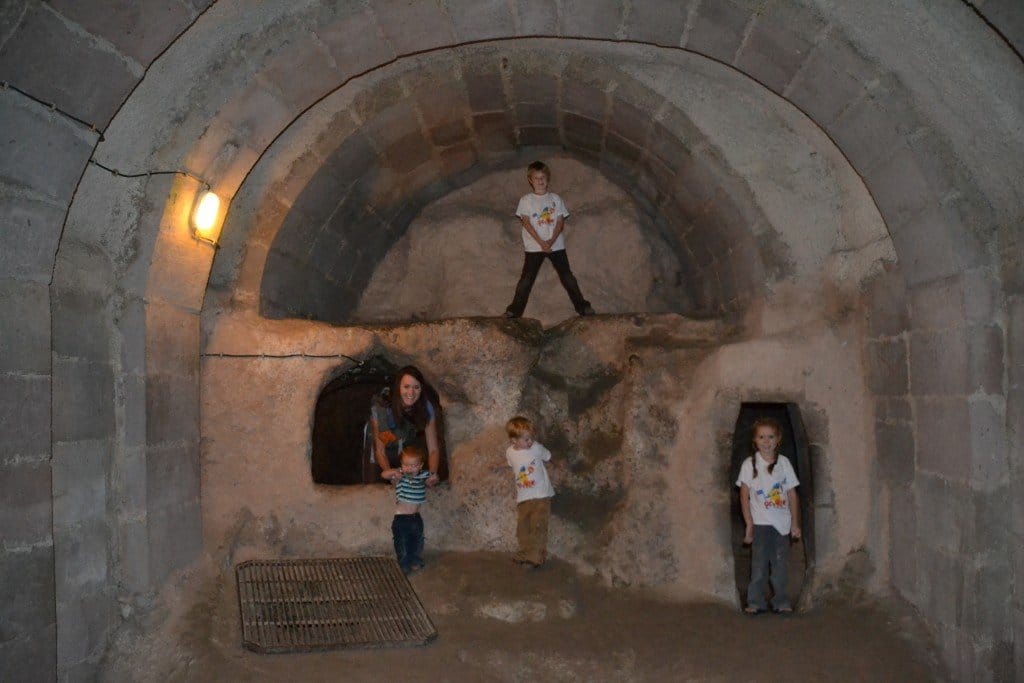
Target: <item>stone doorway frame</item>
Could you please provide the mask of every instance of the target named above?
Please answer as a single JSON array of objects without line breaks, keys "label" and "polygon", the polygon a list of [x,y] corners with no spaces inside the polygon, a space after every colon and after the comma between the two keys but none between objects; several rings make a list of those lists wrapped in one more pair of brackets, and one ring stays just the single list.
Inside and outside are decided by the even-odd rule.
[{"label": "stone doorway frame", "polygon": [[[798,403],[790,401],[771,401],[755,400],[741,402],[733,424],[733,430],[730,436],[729,463],[727,470],[730,495],[730,529],[733,529],[740,514],[738,490],[735,484],[741,464],[750,452],[750,424],[757,415],[777,419],[783,430],[783,443],[781,451],[785,455],[788,443],[792,464],[800,481],[798,492],[800,501],[802,540],[797,548],[793,548],[792,552],[802,552],[804,564],[799,596],[792,596],[794,604],[802,608],[809,607],[814,580],[815,559],[814,476],[812,465],[811,445]],[[735,576],[741,606],[746,604],[745,592],[740,588],[740,576]],[[734,540],[730,537],[730,546],[733,551],[734,567],[738,567],[740,563]]]}]

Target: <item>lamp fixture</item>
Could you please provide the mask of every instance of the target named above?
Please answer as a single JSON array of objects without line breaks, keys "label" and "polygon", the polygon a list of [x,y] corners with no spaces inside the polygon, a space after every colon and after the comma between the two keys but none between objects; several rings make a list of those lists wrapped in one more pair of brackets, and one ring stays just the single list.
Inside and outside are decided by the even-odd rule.
[{"label": "lamp fixture", "polygon": [[192,214],[192,225],[195,237],[211,243],[216,244],[219,237],[221,212],[221,201],[218,195],[208,189],[199,193]]}]

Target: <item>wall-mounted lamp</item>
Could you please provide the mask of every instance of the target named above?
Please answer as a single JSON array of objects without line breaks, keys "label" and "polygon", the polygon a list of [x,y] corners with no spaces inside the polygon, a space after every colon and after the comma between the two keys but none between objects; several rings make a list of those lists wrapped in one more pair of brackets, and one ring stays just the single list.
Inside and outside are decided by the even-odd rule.
[{"label": "wall-mounted lamp", "polygon": [[216,194],[208,190],[199,193],[192,214],[192,225],[194,234],[196,238],[216,244],[218,239],[221,225],[221,200]]}]

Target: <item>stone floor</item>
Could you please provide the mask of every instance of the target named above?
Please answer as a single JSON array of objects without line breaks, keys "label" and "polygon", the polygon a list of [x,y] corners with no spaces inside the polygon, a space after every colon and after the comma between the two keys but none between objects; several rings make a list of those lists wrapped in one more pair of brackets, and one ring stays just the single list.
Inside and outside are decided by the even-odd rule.
[{"label": "stone floor", "polygon": [[767,615],[748,617],[722,605],[669,603],[646,591],[607,587],[594,578],[579,576],[570,566],[557,560],[538,570],[523,569],[497,553],[446,553],[427,557],[429,566],[411,579],[440,636],[426,647],[391,650],[368,650],[286,655],[258,655],[241,648],[233,573],[227,568],[219,580],[193,582],[206,587],[172,597],[162,616],[164,628],[122,633],[117,644],[121,653],[105,663],[104,681],[396,681],[772,681],[932,681],[947,678],[936,664],[924,632],[912,614],[902,605],[869,601],[828,605],[790,617]]}]

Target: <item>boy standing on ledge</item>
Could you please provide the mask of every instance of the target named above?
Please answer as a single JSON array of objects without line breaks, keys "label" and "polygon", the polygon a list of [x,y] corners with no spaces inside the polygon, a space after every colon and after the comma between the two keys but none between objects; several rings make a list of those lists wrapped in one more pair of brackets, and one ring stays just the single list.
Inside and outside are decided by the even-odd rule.
[{"label": "boy standing on ledge", "polygon": [[536,277],[545,258],[549,258],[577,313],[582,316],[593,315],[595,311],[581,293],[577,280],[571,271],[565,248],[563,231],[565,218],[569,215],[561,198],[556,194],[548,191],[550,171],[546,164],[536,161],[529,165],[526,177],[533,191],[520,198],[516,213],[522,225],[522,237],[525,251],[523,267],[513,300],[506,310],[505,318],[521,318]]}]

